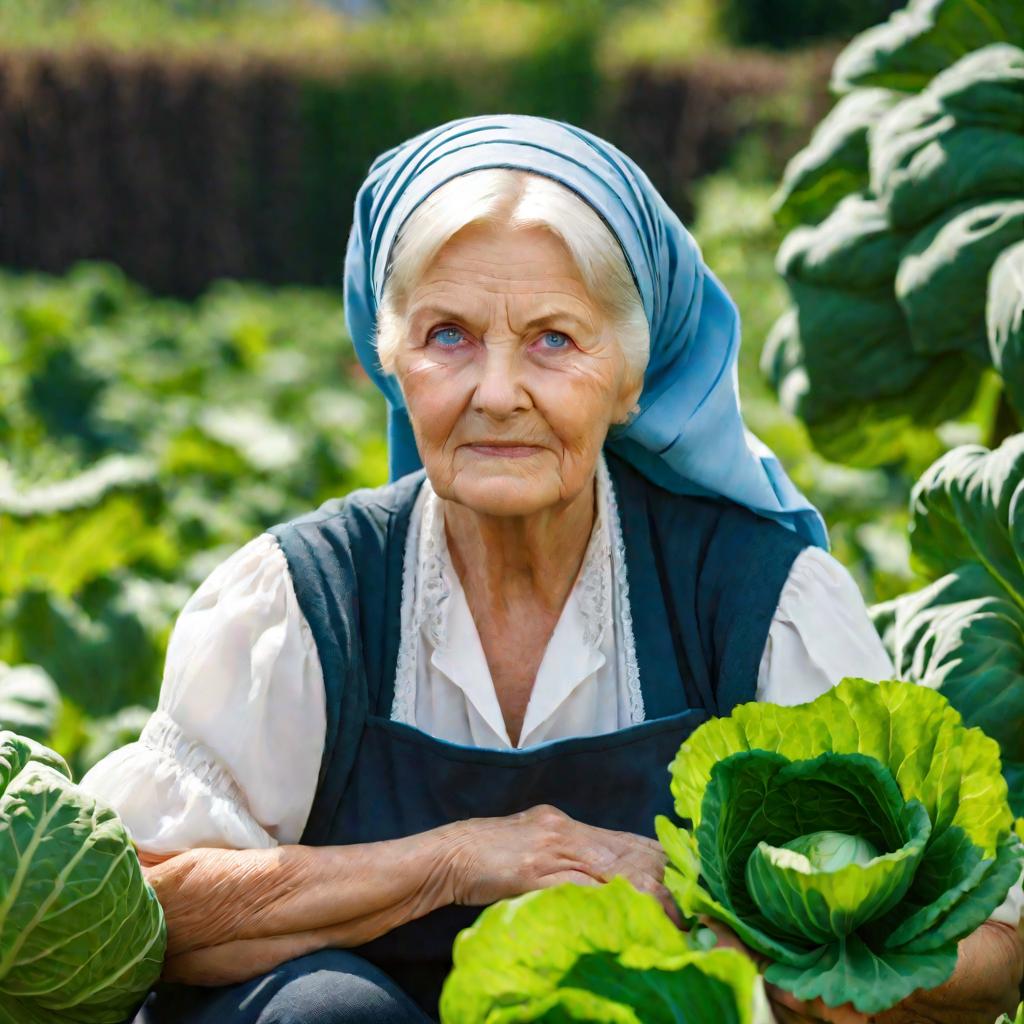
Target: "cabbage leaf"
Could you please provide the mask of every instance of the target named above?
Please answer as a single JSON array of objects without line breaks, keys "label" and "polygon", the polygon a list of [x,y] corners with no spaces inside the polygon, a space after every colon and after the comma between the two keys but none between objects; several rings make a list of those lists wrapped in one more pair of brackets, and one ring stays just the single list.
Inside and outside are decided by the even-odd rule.
[{"label": "cabbage leaf", "polygon": [[171,555],[163,532],[152,525],[159,516],[161,496],[156,480],[156,467],[148,460],[137,457],[114,456],[101,461],[75,476],[56,483],[25,488],[17,486],[0,461],[0,597],[19,594],[32,589],[70,596],[90,581],[145,557],[154,558],[160,565]]},{"label": "cabbage leaf", "polygon": [[60,708],[60,693],[54,681],[44,669],[36,665],[20,665],[13,668],[0,661],[0,730],[9,730],[43,743],[49,738],[57,722]]},{"label": "cabbage leaf", "polygon": [[802,224],[816,224],[825,218],[839,201],[852,193],[865,191],[869,182],[868,130],[901,98],[901,94],[885,89],[859,89],[842,98],[816,128],[808,144],[789,161],[773,201],[776,219],[781,226],[789,228]]},{"label": "cabbage leaf", "polygon": [[120,1024],[132,1015],[161,971],[166,942],[166,928],[160,903],[144,879],[132,842],[115,813],[72,784],[65,762],[51,750],[9,731],[0,733],[0,1023],[5,1024]]},{"label": "cabbage leaf", "polygon": [[989,274],[995,261],[1002,251],[1024,238],[1024,199],[962,204],[953,208],[931,223],[910,242],[900,264],[895,283],[896,296],[905,313],[914,350],[921,353],[962,352],[974,358],[980,365],[988,362],[990,355],[986,331],[986,299]]},{"label": "cabbage leaf", "polygon": [[443,1024],[523,1024],[535,1021],[587,1021],[614,1024],[762,1024],[771,1020],[755,964],[735,950],[701,950],[671,922],[653,896],[638,892],[621,876],[595,888],[568,883],[503,901],[486,908],[474,924],[457,935],[453,951],[454,966],[441,994],[440,1013]]},{"label": "cabbage leaf", "polygon": [[840,54],[833,67],[832,86],[837,93],[844,93],[857,86],[872,86],[916,92],[924,88],[932,78],[970,52],[994,42],[1006,42],[1024,46],[1024,6],[1017,0],[910,0],[906,7],[895,12],[887,21],[856,36]]},{"label": "cabbage leaf", "polygon": [[1024,240],[1004,250],[993,265],[989,280],[986,314],[989,349],[993,364],[1002,376],[1006,395],[1019,416],[1024,418]]},{"label": "cabbage leaf", "polygon": [[902,230],[922,225],[948,208],[965,201],[1019,196],[1024,178],[1024,49],[1006,44],[993,44],[966,56],[936,77],[921,94],[896,105],[883,116],[871,135],[870,160],[870,189],[878,197],[893,227]]}]

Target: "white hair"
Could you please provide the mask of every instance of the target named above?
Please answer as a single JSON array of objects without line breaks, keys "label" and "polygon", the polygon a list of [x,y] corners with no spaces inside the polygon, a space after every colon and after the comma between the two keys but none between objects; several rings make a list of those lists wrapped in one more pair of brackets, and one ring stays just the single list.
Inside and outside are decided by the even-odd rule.
[{"label": "white hair", "polygon": [[405,328],[402,310],[413,288],[441,248],[460,230],[474,223],[500,223],[515,227],[545,227],[565,243],[587,289],[609,319],[628,368],[640,382],[649,357],[649,329],[641,299],[619,243],[599,215],[574,192],[553,179],[528,172],[506,168],[486,168],[459,175],[436,189],[416,208],[403,225],[392,250],[377,321],[377,349],[379,362],[386,373],[393,373],[395,359]]}]

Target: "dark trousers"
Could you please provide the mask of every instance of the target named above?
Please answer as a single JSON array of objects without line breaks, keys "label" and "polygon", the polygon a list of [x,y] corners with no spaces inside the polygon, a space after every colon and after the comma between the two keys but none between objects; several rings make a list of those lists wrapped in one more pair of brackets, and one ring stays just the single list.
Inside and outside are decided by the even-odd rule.
[{"label": "dark trousers", "polygon": [[239,984],[214,988],[161,984],[152,992],[133,1024],[428,1024],[431,1020],[387,974],[360,956],[341,949],[328,949],[286,962],[265,975]]}]

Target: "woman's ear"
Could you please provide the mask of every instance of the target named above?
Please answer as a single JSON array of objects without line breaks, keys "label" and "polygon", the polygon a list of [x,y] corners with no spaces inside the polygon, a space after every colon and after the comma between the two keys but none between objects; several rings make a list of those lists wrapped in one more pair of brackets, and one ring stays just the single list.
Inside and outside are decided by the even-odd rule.
[{"label": "woman's ear", "polygon": [[638,400],[643,388],[642,378],[639,382],[624,387],[616,408],[616,414],[611,423],[618,425],[629,423],[640,411]]}]

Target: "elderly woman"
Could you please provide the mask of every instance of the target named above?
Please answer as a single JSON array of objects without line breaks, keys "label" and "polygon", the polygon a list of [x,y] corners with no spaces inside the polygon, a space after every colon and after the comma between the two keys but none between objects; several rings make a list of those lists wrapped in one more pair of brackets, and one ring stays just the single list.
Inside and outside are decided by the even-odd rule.
[{"label": "elderly woman", "polygon": [[[454,937],[486,904],[565,881],[594,886],[620,873],[677,913],[662,885],[664,858],[652,835],[655,814],[672,812],[665,767],[695,725],[746,700],[797,702],[814,697],[848,673],[883,678],[893,673],[850,576],[826,552],[825,527],[768,450],[743,428],[736,391],[737,313],[683,227],[638,168],[618,150],[578,128],[538,118],[502,115],[447,123],[380,156],[359,193],[346,261],[345,312],[361,360],[388,398],[392,484],[349,495],[254,539],[215,570],[185,606],[171,638],[160,705],[138,742],[108,757],[83,782],[116,807],[131,830],[167,914],[170,945],[164,980],[140,1018],[152,1022],[396,1022],[434,1019]],[[933,1019],[990,1021],[1015,982],[1018,953],[1010,926],[992,922],[964,945],[964,964],[936,1004],[965,1015]],[[787,1020],[827,1011],[789,1004]]]}]

